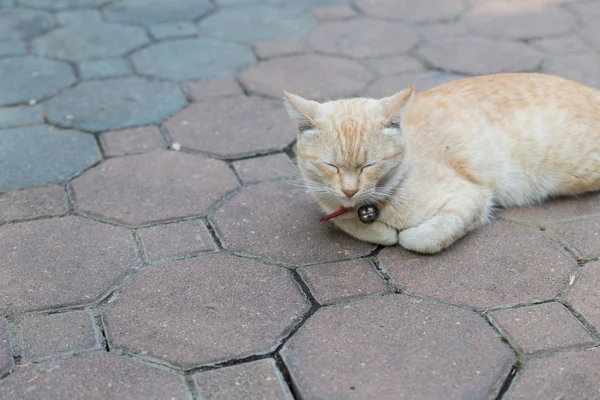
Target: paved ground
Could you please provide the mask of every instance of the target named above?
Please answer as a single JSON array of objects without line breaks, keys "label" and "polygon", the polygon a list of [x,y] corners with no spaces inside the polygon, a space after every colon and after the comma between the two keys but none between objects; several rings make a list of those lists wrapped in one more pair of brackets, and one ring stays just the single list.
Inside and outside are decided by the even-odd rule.
[{"label": "paved ground", "polygon": [[350,239],[318,221],[320,214],[312,199],[285,179],[294,172],[294,130],[280,102],[282,87],[319,100],[354,95],[384,96],[413,83],[421,90],[461,76],[508,71],[548,71],[600,87],[600,1],[554,0],[505,1],[467,0],[215,0],[0,0],[0,193],[0,399],[600,399],[600,266],[595,256],[600,250],[600,197],[592,196],[503,213],[496,223],[474,233],[440,256],[420,257],[396,248],[379,249]]}]

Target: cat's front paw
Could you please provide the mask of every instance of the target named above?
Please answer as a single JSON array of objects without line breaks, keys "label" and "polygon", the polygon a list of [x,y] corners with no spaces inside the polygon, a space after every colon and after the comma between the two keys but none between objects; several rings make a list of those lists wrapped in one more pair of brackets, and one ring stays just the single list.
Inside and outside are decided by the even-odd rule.
[{"label": "cat's front paw", "polygon": [[433,254],[440,251],[446,247],[441,239],[436,233],[431,231],[423,226],[416,226],[418,227],[409,228],[404,230],[399,233],[399,244],[405,249],[424,254]]}]

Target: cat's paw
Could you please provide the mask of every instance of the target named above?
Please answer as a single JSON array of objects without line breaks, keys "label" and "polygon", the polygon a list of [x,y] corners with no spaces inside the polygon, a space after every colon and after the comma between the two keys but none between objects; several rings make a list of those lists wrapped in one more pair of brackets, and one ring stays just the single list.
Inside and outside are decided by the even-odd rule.
[{"label": "cat's paw", "polygon": [[399,233],[399,244],[405,249],[424,254],[433,254],[440,251],[446,247],[438,234],[432,231],[426,226],[416,226],[418,227],[409,228],[404,230]]},{"label": "cat's paw", "polygon": [[373,243],[385,246],[396,246],[399,242],[399,232],[397,229],[387,226],[382,235],[378,235],[377,240],[373,242]]}]

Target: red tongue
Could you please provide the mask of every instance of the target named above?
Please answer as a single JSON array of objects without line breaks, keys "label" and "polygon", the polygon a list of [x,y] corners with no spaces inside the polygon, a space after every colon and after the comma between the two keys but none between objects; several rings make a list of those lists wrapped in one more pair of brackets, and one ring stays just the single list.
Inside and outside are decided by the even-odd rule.
[{"label": "red tongue", "polygon": [[320,222],[324,222],[330,219],[334,218],[343,214],[349,211],[349,209],[342,206],[339,210],[333,213],[323,217],[320,220]]}]

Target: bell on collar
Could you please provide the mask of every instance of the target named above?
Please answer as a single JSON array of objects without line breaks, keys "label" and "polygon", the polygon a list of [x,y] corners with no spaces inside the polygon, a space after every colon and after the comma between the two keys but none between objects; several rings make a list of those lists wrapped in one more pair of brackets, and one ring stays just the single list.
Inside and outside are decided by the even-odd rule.
[{"label": "bell on collar", "polygon": [[378,219],[379,213],[378,209],[375,206],[371,205],[363,205],[365,206],[361,206],[358,210],[358,216],[360,221],[365,224],[369,224],[372,223]]}]

